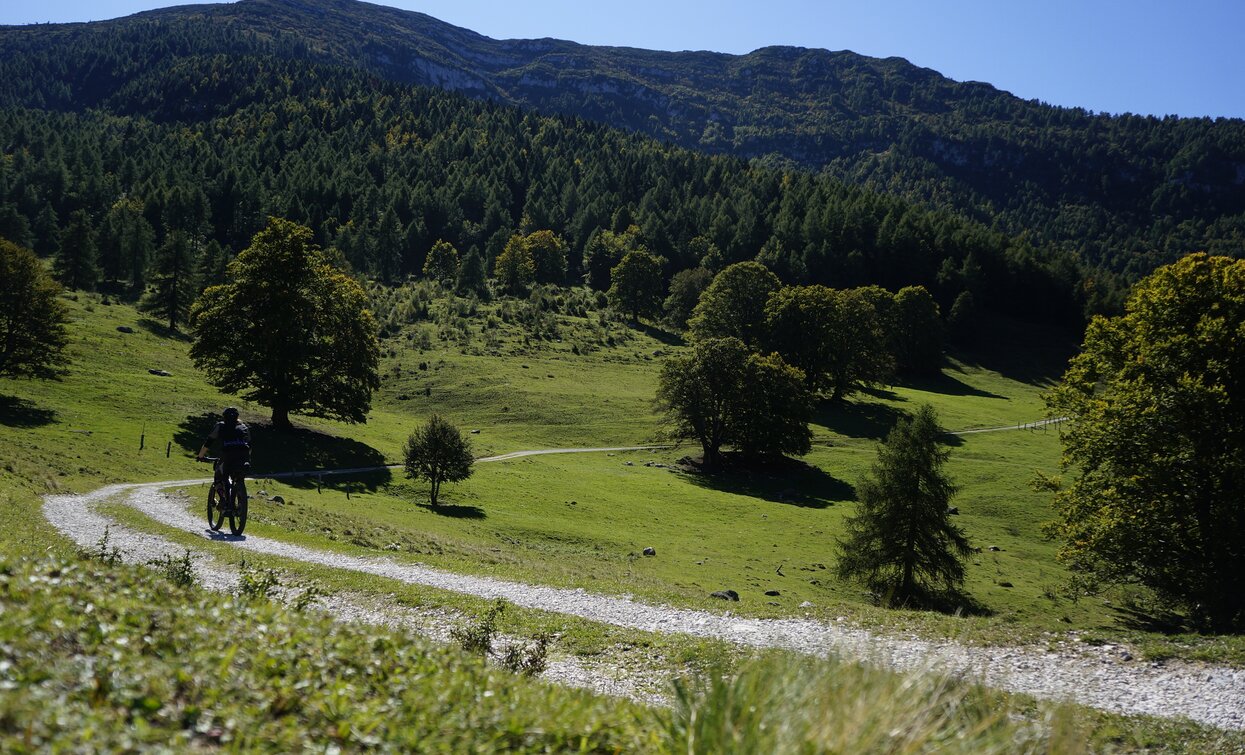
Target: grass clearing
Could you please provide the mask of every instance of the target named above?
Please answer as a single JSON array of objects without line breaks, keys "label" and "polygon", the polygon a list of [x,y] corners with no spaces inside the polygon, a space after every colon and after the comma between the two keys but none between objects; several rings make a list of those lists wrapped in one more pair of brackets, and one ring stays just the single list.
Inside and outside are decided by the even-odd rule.
[{"label": "grass clearing", "polygon": [[[1037,471],[1055,472],[1059,450],[1056,428],[953,437],[949,474],[960,485],[958,521],[982,550],[969,564],[967,589],[987,610],[987,615],[966,617],[877,609],[860,589],[833,578],[834,539],[854,504],[854,485],[874,462],[874,446],[900,414],[924,400],[935,405],[945,426],[957,429],[1004,426],[1042,417],[1041,390],[1058,371],[1059,343],[1007,322],[986,339],[1011,338],[1032,348],[1008,361],[970,353],[952,361],[940,377],[869,391],[840,406],[824,406],[814,420],[814,449],[804,467],[710,477],[669,470],[691,447],[649,452],[532,457],[478,466],[474,478],[446,489],[446,504],[436,512],[419,505],[423,490],[388,471],[352,480],[326,477],[318,493],[312,481],[260,484],[292,505],[256,504],[252,531],[315,546],[410,559],[453,570],[636,596],[681,605],[721,608],[707,593],[729,587],[744,596],[731,610],[757,616],[810,615],[976,642],[1049,642],[1052,635],[1075,629],[1091,640],[1130,641],[1152,657],[1210,658],[1245,665],[1245,642],[1237,638],[1167,637],[1126,625],[1117,609],[1129,593],[1077,599],[1064,595],[1065,571],[1053,561],[1056,546],[1040,535],[1050,502],[1028,486]],[[314,467],[362,466],[396,461],[406,433],[434,409],[466,428],[479,456],[529,448],[642,444],[661,439],[652,400],[661,355],[679,347],[668,335],[631,329],[597,310],[589,292],[540,292],[529,300],[484,304],[435,297],[422,284],[387,290],[377,300],[384,331],[383,385],[366,425],[349,426],[305,419],[292,437],[272,434],[259,407],[242,405],[245,420],[254,421],[257,470],[273,472]],[[186,343],[122,305],[86,295],[69,302],[73,317],[70,371],[61,382],[0,381],[0,495],[20,512],[0,540],[20,552],[59,546],[37,509],[39,495],[50,490],[84,490],[107,482],[202,477],[206,469],[189,460],[220,406],[238,402],[202,383],[186,355]],[[152,376],[147,369],[166,369],[173,377]],[[655,547],[657,557],[639,556],[644,547]]]}]

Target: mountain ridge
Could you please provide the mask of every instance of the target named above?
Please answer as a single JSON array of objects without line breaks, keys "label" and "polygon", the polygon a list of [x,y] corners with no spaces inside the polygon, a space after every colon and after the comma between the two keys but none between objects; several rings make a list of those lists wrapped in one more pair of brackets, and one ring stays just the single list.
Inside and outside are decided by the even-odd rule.
[{"label": "mountain ridge", "polygon": [[[780,168],[827,172],[835,178],[930,206],[949,208],[974,220],[1075,254],[1090,265],[1136,275],[1193,250],[1241,255],[1245,236],[1245,120],[1105,115],[1023,99],[985,82],[958,82],[899,57],[871,58],[853,52],[771,45],[743,55],[706,51],[665,52],[626,47],[599,47],[548,38],[497,40],[417,12],[349,0],[243,0],[235,4],[168,7],[106,22],[70,26],[0,27],[0,50],[12,56],[22,36],[32,56],[55,57],[91,35],[122,37],[144,24],[193,26],[199,53],[239,54],[257,49],[316,62],[357,67],[398,83],[438,87],[549,113],[581,117],[712,154],[727,154]],[[60,100],[0,94],[4,104],[71,109],[92,106],[99,71],[68,71],[57,83]],[[142,65],[160,65],[186,51],[134,49]]]}]

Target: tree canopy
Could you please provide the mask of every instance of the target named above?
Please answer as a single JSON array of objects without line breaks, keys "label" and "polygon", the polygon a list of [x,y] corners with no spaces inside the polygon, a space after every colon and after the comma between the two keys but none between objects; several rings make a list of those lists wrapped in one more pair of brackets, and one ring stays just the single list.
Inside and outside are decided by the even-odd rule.
[{"label": "tree canopy", "polygon": [[439,239],[434,243],[429,251],[424,263],[423,272],[426,277],[446,285],[450,284],[455,282],[459,272],[459,254],[451,243]]},{"label": "tree canopy", "polygon": [[65,362],[64,350],[68,341],[66,326],[68,319],[66,308],[57,298],[62,289],[47,273],[42,264],[32,251],[0,237],[0,377],[52,378],[59,374]]},{"label": "tree canopy", "polygon": [[415,429],[404,444],[404,469],[407,476],[413,480],[424,479],[430,483],[430,504],[437,507],[441,485],[445,482],[457,482],[467,479],[473,472],[474,459],[470,443],[458,428],[437,414],[433,414],[425,424]]},{"label": "tree canopy", "polygon": [[662,271],[662,259],[645,251],[629,251],[611,271],[611,284],[607,294],[611,306],[630,315],[636,322],[642,317],[655,318],[661,310],[663,284]]},{"label": "tree canopy", "polygon": [[878,448],[877,459],[869,475],[857,486],[858,504],[856,513],[847,520],[845,536],[838,541],[839,560],[837,570],[840,578],[861,580],[888,605],[936,604],[961,587],[964,577],[964,560],[971,551],[966,535],[950,521],[948,505],[956,489],[942,469],[950,454],[939,445],[943,433],[932,406],[922,405],[913,417],[901,419]]},{"label": "tree canopy", "polygon": [[833,399],[842,399],[864,386],[883,381],[892,375],[893,367],[887,334],[883,328],[877,310],[864,290],[838,290],[816,285],[783,288],[775,292],[765,304],[763,342],[766,348],[776,351],[804,372],[811,391],[829,391]]},{"label": "tree canopy", "polygon": [[702,294],[689,321],[690,333],[696,338],[737,338],[749,347],[759,348],[764,333],[766,305],[771,295],[782,287],[779,278],[762,264],[754,261],[731,264],[717,274]]},{"label": "tree canopy", "polygon": [[1075,477],[1055,494],[1057,518],[1049,530],[1063,541],[1059,557],[1088,581],[1135,583],[1150,588],[1163,605],[1184,611],[1196,626],[1219,631],[1245,631],[1245,261],[1198,253],[1156,271],[1133,288],[1121,317],[1093,319],[1081,350],[1047,400],[1052,412],[1072,418],[1063,431],[1064,463]]},{"label": "tree canopy", "polygon": [[377,326],[368,308],[366,294],[354,279],[330,265],[313,241],[310,229],[286,220],[271,217],[268,225],[228,267],[229,282],[206,289],[192,309],[191,318],[196,334],[189,355],[214,386],[271,408],[274,426],[290,427],[289,413],[299,413],[351,422],[365,422],[373,390],[379,387]]},{"label": "tree canopy", "polygon": [[657,400],[672,422],[676,437],[695,439],[702,446],[704,466],[709,470],[721,466],[723,445],[733,445],[751,457],[788,453],[801,454],[809,452],[811,435],[807,426],[812,407],[800,371],[788,365],[777,355],[764,356],[754,353],[737,338],[711,338],[697,341],[689,352],[667,358],[660,373]]}]

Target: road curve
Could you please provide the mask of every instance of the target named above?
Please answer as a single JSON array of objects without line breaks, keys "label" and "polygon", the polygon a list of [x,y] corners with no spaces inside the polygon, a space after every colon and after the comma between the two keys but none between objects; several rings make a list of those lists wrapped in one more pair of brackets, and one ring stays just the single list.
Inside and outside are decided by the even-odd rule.
[{"label": "road curve", "polygon": [[[382,557],[361,558],[254,536],[235,538],[206,530],[200,518],[162,490],[199,484],[207,480],[178,481],[108,486],[88,494],[46,496],[43,509],[47,520],[82,547],[94,545],[110,527],[114,542],[123,546],[131,560],[142,563],[163,553],[180,554],[185,547],[159,536],[137,532],[112,522],[91,508],[95,503],[124,496],[124,501],[159,523],[255,552],[488,598],[502,598],[521,606],[644,631],[685,634],[730,642],[746,648],[779,648],[819,656],[831,653],[903,671],[941,671],[967,677],[996,688],[1048,699],[1066,700],[1117,713],[1183,717],[1220,728],[1245,729],[1245,670],[1199,664],[1127,662],[1115,648],[1068,646],[1056,652],[1034,647],[974,647],[950,641],[932,641],[890,636],[839,623],[805,619],[751,619],[705,611],[650,604],[623,597],[454,573]],[[480,460],[497,461],[547,453],[642,450],[650,447],[623,447],[608,449],[561,449],[521,452]],[[218,573],[208,584],[229,589]]]}]

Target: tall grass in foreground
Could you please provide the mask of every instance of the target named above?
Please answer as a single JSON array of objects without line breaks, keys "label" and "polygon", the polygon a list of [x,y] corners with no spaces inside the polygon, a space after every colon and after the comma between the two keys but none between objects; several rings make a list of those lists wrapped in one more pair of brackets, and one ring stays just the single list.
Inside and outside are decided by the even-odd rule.
[{"label": "tall grass in foreground", "polygon": [[665,722],[664,739],[671,752],[692,753],[986,753],[1083,752],[1083,740],[1069,715],[1053,709],[1033,717],[1024,716],[1001,695],[935,674],[901,675],[866,666],[838,661],[818,661],[775,655],[747,662],[734,672],[707,675],[693,682],[677,682],[673,710]]}]

